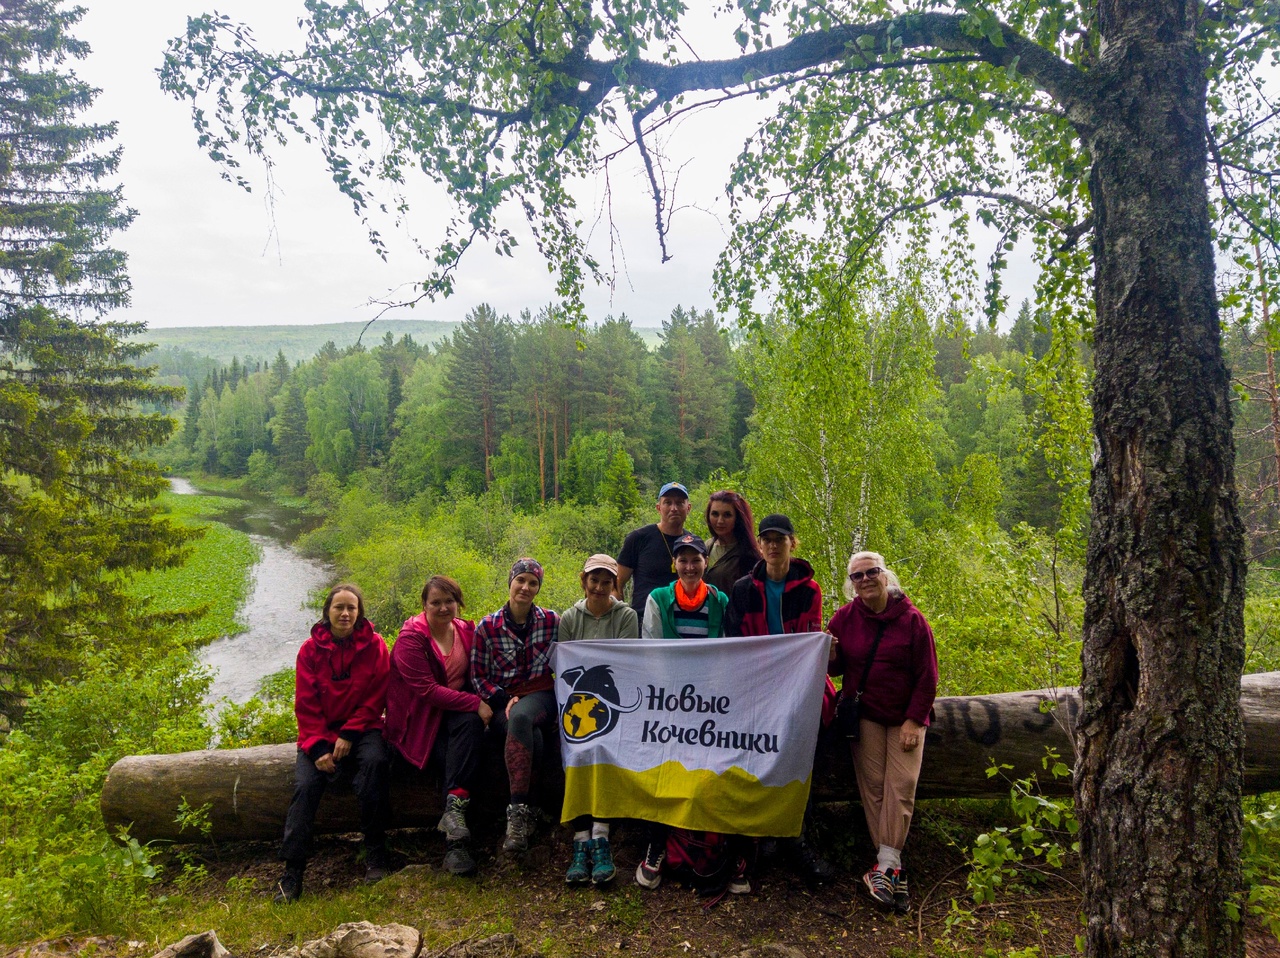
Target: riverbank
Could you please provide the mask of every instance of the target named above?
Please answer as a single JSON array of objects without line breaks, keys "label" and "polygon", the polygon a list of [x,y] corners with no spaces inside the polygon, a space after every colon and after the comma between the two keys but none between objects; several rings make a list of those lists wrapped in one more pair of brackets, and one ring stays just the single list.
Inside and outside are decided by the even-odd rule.
[{"label": "riverbank", "polygon": [[257,556],[250,573],[250,587],[236,616],[244,627],[236,633],[215,639],[203,648],[199,658],[213,673],[210,700],[220,702],[225,699],[241,705],[257,694],[264,679],[294,666],[298,651],[317,618],[317,600],[333,579],[333,571],[326,563],[299,553],[293,546],[298,537],[316,526],[319,520],[294,503],[245,491],[236,491],[236,505],[217,518],[236,532],[247,536]]},{"label": "riverbank", "polygon": [[195,613],[192,618],[174,624],[174,636],[191,648],[198,648],[222,637],[243,632],[247,626],[236,615],[250,590],[252,568],[259,555],[247,533],[237,531],[220,520],[241,501],[226,496],[168,492],[159,497],[161,506],[180,523],[201,529],[204,534],[192,542],[190,556],[181,566],[141,574],[132,584],[130,593],[156,611],[175,613]]}]

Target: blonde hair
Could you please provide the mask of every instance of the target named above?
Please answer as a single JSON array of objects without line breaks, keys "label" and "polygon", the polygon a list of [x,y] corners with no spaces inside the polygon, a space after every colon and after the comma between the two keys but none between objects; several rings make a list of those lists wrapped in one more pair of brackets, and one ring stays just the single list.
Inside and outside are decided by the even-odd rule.
[{"label": "blonde hair", "polygon": [[859,551],[851,555],[847,565],[846,576],[843,586],[844,595],[851,601],[856,597],[856,591],[847,575],[852,573],[854,564],[862,560],[873,560],[879,568],[881,568],[886,579],[889,593],[895,596],[904,594],[896,574],[888,568],[885,559],[881,554],[871,551]]}]

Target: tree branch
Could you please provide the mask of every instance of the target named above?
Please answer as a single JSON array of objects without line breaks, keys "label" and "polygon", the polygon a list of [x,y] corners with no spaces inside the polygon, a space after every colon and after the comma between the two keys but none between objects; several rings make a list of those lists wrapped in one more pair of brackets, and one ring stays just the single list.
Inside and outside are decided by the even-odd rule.
[{"label": "tree branch", "polygon": [[[969,53],[994,66],[1013,69],[1061,104],[1075,123],[1091,125],[1092,104],[1080,69],[1000,23],[1000,45],[981,35],[967,15],[938,13],[912,14],[864,24],[849,24],[802,35],[778,47],[742,55],[731,59],[668,64],[642,60],[632,62],[587,60],[579,80],[600,85],[616,85],[615,69],[623,74],[626,84],[649,89],[666,101],[690,91],[735,88],[753,83],[755,79],[797,73],[835,62],[860,61],[873,69],[878,54],[899,49],[932,48],[948,52]],[[881,70],[898,66],[893,63],[880,63]]]}]

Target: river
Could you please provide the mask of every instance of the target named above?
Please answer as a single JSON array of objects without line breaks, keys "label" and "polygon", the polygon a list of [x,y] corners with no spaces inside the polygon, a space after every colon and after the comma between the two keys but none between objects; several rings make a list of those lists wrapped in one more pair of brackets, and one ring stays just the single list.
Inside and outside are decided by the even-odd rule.
[{"label": "river", "polygon": [[[216,640],[201,650],[200,659],[214,671],[209,700],[215,703],[224,697],[241,704],[253,695],[264,676],[294,665],[297,652],[319,614],[312,603],[317,593],[332,582],[333,570],[325,564],[300,555],[292,546],[298,535],[317,524],[299,510],[287,508],[269,500],[249,495],[236,495],[244,503],[218,517],[218,521],[247,534],[258,549],[261,557],[252,570],[253,587],[238,616],[248,627],[248,631]],[[171,477],[171,489],[177,494],[208,494],[181,477]]]}]

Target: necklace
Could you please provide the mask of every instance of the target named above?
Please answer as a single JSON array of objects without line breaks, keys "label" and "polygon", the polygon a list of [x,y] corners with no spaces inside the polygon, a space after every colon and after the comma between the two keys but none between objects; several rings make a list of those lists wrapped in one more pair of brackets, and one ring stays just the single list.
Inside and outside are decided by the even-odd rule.
[{"label": "necklace", "polygon": [[677,572],[675,562],[674,555],[669,544],[665,533],[658,527],[659,533],[665,548],[669,555],[671,561],[670,564],[670,571],[673,573]]}]

